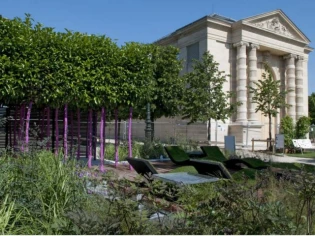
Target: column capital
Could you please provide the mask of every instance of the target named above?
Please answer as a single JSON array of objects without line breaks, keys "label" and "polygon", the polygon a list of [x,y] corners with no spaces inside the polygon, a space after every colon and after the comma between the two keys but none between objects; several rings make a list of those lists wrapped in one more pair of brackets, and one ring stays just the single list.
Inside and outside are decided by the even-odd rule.
[{"label": "column capital", "polygon": [[259,49],[260,47],[258,44],[252,43],[250,45],[251,50],[252,49]]},{"label": "column capital", "polygon": [[293,58],[296,59],[297,57],[297,55],[293,54],[289,54],[282,57],[285,59],[289,59]]},{"label": "column capital", "polygon": [[233,47],[239,47],[245,45],[247,48],[249,45],[250,44],[244,41],[239,41],[241,42],[235,43],[234,42]]},{"label": "column capital", "polygon": [[301,61],[305,60],[304,59],[304,56],[298,55],[297,54],[297,59]]}]

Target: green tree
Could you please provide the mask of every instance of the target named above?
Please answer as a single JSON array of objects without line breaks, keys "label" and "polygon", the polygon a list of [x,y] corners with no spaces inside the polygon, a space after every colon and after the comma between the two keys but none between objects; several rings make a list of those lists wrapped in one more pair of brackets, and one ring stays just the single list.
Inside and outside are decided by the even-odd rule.
[{"label": "green tree", "polygon": [[306,138],[306,134],[310,131],[309,130],[311,123],[311,118],[310,118],[306,116],[301,116],[296,123],[296,138],[298,139],[302,139]]},{"label": "green tree", "polygon": [[209,52],[205,52],[202,57],[202,61],[195,61],[192,72],[186,74],[187,85],[183,100],[183,108],[182,110],[184,119],[189,118],[191,123],[198,121],[209,121],[208,132],[208,141],[211,142],[211,119],[224,121],[232,115],[236,110],[237,106],[242,104],[238,102],[233,104],[229,102],[234,93],[223,91],[223,85],[227,82],[225,73],[218,70],[218,63],[214,61],[213,57]]},{"label": "green tree", "polygon": [[[119,94],[119,100],[116,104],[115,112],[122,108],[126,111],[129,106],[129,114],[122,111],[121,118],[128,118],[128,141],[129,151],[128,156],[132,157],[131,131],[133,111],[133,107],[139,107],[139,104],[143,104],[149,101],[152,97],[152,92],[155,85],[153,78],[153,64],[151,63],[152,51],[152,46],[149,44],[143,44],[133,42],[127,43],[121,47],[121,56],[119,65],[120,65],[123,71],[124,76],[120,76],[117,81],[116,85],[113,86]],[[114,120],[117,122],[117,119]]]},{"label": "green tree", "polygon": [[293,120],[290,116],[287,115],[281,119],[280,126],[280,133],[285,135],[284,136],[285,147],[291,147],[292,145],[292,139],[294,139],[295,133],[295,129],[294,125]]},{"label": "green tree", "polygon": [[172,46],[165,46],[151,45],[151,61],[153,68],[153,81],[155,85],[153,88],[151,97],[139,104],[135,109],[135,115],[141,119],[146,119],[146,103],[150,101],[151,109],[152,133],[152,138],[154,135],[154,121],[159,118],[163,116],[168,117],[173,117],[180,114],[180,101],[182,100],[186,84],[184,76],[179,76],[179,73],[182,68],[182,61],[178,60],[177,56],[179,52],[179,49]]},{"label": "green tree", "polygon": [[308,96],[309,116],[311,119],[311,124],[315,124],[315,93],[313,93],[309,96]]},{"label": "green tree", "polygon": [[274,80],[274,79],[268,67],[266,65],[265,70],[266,72],[262,74],[263,79],[257,81],[259,82],[254,82],[255,87],[249,87],[250,91],[253,95],[252,102],[257,104],[255,112],[261,111],[264,116],[268,117],[269,123],[269,140],[273,139],[272,138],[271,129],[271,123],[272,117],[276,117],[278,113],[278,109],[285,107],[287,108],[291,106],[286,103],[286,94],[290,91],[280,91],[281,81],[279,80]]}]

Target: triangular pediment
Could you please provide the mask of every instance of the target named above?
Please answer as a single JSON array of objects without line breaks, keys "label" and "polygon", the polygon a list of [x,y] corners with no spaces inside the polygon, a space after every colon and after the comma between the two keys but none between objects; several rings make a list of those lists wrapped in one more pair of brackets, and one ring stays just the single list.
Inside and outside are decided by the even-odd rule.
[{"label": "triangular pediment", "polygon": [[243,23],[246,24],[250,25],[256,28],[262,29],[273,33],[297,40],[302,41],[308,44],[310,41],[288,17],[280,10],[270,12],[251,17],[242,20]]}]

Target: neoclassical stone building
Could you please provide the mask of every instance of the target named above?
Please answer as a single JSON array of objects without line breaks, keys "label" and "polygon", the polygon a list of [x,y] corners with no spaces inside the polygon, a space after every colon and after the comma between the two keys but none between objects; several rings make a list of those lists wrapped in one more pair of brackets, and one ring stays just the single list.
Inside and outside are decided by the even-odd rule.
[{"label": "neoclassical stone building", "polygon": [[[281,109],[278,116],[273,121],[273,134],[278,132],[280,120],[286,114],[292,117],[294,121],[304,115],[308,115],[308,61],[309,53],[313,50],[309,45],[310,41],[296,25],[280,9],[236,21],[216,14],[203,17],[175,31],[169,35],[155,42],[160,45],[174,45],[180,49],[179,58],[184,60],[183,74],[192,70],[192,59],[200,59],[201,55],[207,50],[211,53],[219,64],[220,69],[230,75],[224,89],[228,91],[235,91],[236,99],[243,103],[238,109],[237,114],[220,126],[218,140],[223,141],[223,135],[236,135],[236,143],[245,143],[253,138],[258,139],[266,139],[268,135],[268,119],[259,113],[255,113],[255,105],[252,101],[252,96],[249,92],[247,86],[252,86],[254,82],[261,78],[266,63],[271,70],[274,79],[281,81],[282,89],[290,89],[294,90],[287,97],[287,102],[292,106],[288,109]],[[215,131],[213,127],[213,139]]]}]

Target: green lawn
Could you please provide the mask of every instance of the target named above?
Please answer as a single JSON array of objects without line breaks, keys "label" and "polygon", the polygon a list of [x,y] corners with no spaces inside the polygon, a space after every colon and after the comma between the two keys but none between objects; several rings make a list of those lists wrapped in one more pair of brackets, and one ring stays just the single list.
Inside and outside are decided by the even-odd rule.
[{"label": "green lawn", "polygon": [[297,157],[311,158],[315,158],[315,152],[313,151],[311,152],[304,152],[303,154],[301,153],[287,154],[288,156]]}]

